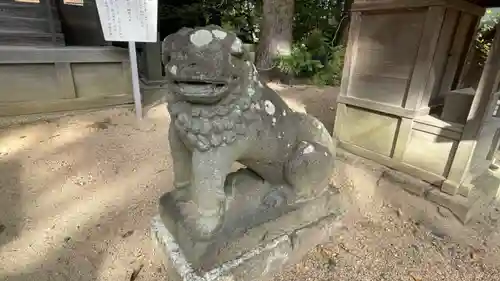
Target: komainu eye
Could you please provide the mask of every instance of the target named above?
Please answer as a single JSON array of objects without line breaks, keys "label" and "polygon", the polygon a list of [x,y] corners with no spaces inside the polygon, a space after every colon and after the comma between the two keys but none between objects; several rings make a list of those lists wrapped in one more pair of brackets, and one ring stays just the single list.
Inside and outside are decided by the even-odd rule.
[{"label": "komainu eye", "polygon": [[169,52],[164,51],[162,55],[162,63],[165,65],[169,63],[171,59],[171,56]]}]

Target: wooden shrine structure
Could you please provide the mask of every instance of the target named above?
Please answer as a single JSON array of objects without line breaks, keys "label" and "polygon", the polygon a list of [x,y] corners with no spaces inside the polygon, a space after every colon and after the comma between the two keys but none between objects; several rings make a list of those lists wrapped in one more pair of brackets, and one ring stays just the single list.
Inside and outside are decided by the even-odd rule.
[{"label": "wooden shrine structure", "polygon": [[[477,88],[462,88],[463,80],[468,68],[478,25],[485,12],[485,7],[499,5],[496,1],[431,0],[367,0],[353,2],[351,25],[340,94],[337,106],[335,132],[342,147],[350,151],[421,179],[439,187],[439,191],[433,190],[428,194],[430,199],[440,204],[452,202],[446,206],[465,222],[469,219],[470,199],[475,187],[475,180],[489,169],[500,141],[500,115],[496,109],[499,95],[500,45],[500,30],[496,36]],[[461,208],[453,208],[452,204],[459,204]]]},{"label": "wooden shrine structure", "polygon": [[0,0],[0,117],[94,108],[99,107],[132,103],[131,76],[127,49],[115,47],[104,41],[96,7],[95,0]]}]

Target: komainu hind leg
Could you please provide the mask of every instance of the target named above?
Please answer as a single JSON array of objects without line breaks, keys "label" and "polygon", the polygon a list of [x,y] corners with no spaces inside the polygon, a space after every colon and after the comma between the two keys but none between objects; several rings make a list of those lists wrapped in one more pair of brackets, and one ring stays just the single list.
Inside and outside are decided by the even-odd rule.
[{"label": "komainu hind leg", "polygon": [[301,113],[297,113],[298,125],[298,132],[297,139],[300,141],[306,141],[313,144],[318,144],[324,146],[335,158],[336,148],[336,142],[334,138],[325,127],[323,123],[313,116]]},{"label": "komainu hind leg", "polygon": [[290,157],[284,168],[284,174],[287,181],[293,188],[296,192],[297,200],[303,200],[314,197],[318,195],[327,188],[329,179],[334,167],[334,157],[331,153],[331,148],[328,148],[321,144],[305,141],[300,141],[294,152]]},{"label": "komainu hind leg", "polygon": [[287,181],[294,189],[297,194],[299,200],[313,197],[327,188],[330,176],[333,172],[336,149],[336,145],[335,141],[323,124],[319,120],[312,116],[307,114],[297,113],[297,138],[298,142],[292,154],[285,165],[284,175]]}]

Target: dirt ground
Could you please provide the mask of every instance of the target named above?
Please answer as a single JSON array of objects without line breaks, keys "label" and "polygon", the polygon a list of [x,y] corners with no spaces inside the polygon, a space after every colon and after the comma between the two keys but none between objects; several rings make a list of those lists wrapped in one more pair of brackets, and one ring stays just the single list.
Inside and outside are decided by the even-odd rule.
[{"label": "dirt ground", "polygon": [[[166,280],[159,256],[154,253],[149,232],[150,220],[156,213],[157,198],[169,189],[172,179],[171,162],[167,140],[168,115],[163,104],[150,108],[144,121],[138,123],[129,108],[118,108],[86,113],[79,113],[49,120],[8,126],[0,130],[0,280],[16,281],[81,280],[114,280]],[[338,161],[335,181],[350,203],[343,229],[327,244],[317,247],[300,263],[289,268],[275,277],[275,281],[296,280],[406,280],[412,281],[439,280],[500,280],[500,205],[494,205],[468,226],[461,226],[447,210],[440,209],[421,199],[410,195],[394,184],[383,183],[381,167],[367,161]],[[328,128],[332,128],[334,120],[334,104],[338,88],[289,87],[274,85],[294,108],[304,108],[321,119]]]}]

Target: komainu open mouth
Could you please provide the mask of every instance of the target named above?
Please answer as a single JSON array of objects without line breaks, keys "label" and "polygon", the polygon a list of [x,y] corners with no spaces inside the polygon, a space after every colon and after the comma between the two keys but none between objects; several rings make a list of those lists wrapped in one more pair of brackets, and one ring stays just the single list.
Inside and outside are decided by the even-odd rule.
[{"label": "komainu open mouth", "polygon": [[178,94],[193,102],[211,102],[219,100],[227,92],[229,88],[229,84],[227,82],[217,81],[186,80],[185,80],[174,80],[173,83],[175,91]]},{"label": "komainu open mouth", "polygon": [[215,80],[205,79],[195,79],[176,77],[171,77],[171,88],[173,92],[191,102],[202,103],[212,103],[220,100],[230,92],[230,91],[239,81],[238,76],[234,75],[227,79],[219,79]]}]

